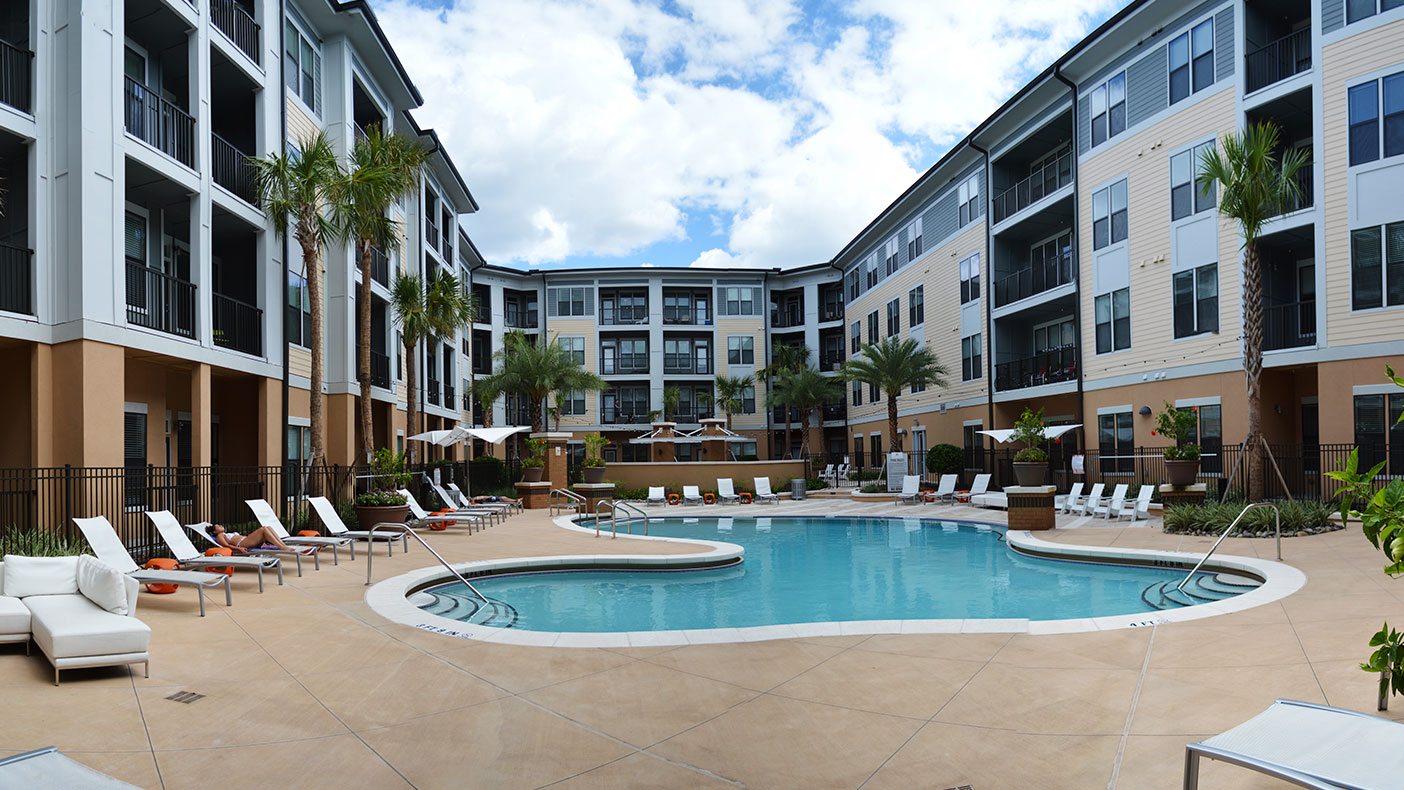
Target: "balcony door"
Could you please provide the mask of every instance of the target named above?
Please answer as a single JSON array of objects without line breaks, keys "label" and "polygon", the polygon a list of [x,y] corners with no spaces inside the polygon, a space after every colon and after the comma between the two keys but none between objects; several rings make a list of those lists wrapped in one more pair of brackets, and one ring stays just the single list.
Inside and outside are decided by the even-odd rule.
[{"label": "balcony door", "polygon": [[1316,335],[1316,318],[1315,299],[1316,291],[1314,258],[1309,258],[1297,261],[1296,274],[1296,295],[1299,332],[1302,338],[1314,340]]}]

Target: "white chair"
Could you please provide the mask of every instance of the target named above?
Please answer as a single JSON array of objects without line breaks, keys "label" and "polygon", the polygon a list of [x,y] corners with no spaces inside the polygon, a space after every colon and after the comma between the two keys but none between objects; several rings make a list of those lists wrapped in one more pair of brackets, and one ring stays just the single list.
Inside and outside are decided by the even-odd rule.
[{"label": "white chair", "polygon": [[755,500],[758,503],[769,501],[775,502],[778,505],[779,497],[771,491],[769,477],[755,477],[753,481],[756,489]]},{"label": "white chair", "polygon": [[189,585],[195,589],[199,598],[200,616],[205,617],[204,588],[223,586],[226,593],[226,606],[232,606],[231,577],[225,574],[196,571],[142,569],[135,562],[122,543],[115,530],[104,515],[90,518],[77,518],[73,519],[92,549],[97,558],[140,583],[181,584]]},{"label": "white chair", "polygon": [[473,505],[475,504],[461,505],[446,491],[438,484],[430,481],[430,485],[435,494],[443,504],[445,508],[456,513],[464,513],[486,517],[495,522],[506,517],[505,507],[501,506]]},{"label": "white chair", "polygon": [[474,525],[481,529],[487,525],[483,517],[467,513],[457,513],[440,516],[433,516],[423,509],[411,493],[406,489],[397,489],[397,493],[403,494],[410,509],[411,519],[415,526],[423,526],[427,527],[435,524],[467,526],[471,532]]},{"label": "white chair", "polygon": [[[349,530],[332,504],[327,498],[320,496],[307,497],[309,503],[329,534],[333,536],[364,540],[371,544],[375,540],[385,540],[387,547],[387,556],[393,556],[393,542],[397,539],[401,541],[403,553],[408,551],[407,536],[405,529],[394,532],[373,532],[369,530]],[[396,526],[405,526],[402,522]]]},{"label": "white chair", "polygon": [[[286,550],[274,548],[260,548],[244,549],[248,555],[258,557],[278,557],[289,556],[295,558],[298,576],[302,577],[302,557],[309,556],[313,561],[315,570],[320,570],[319,553],[319,548],[314,546],[291,546]],[[217,547],[221,545],[213,536],[209,530],[210,522],[200,522],[193,524],[188,524],[184,527],[199,536],[206,542],[213,546]]]},{"label": "white chair", "polygon": [[916,505],[920,492],[920,486],[921,478],[917,475],[904,475],[903,480],[902,490],[894,496],[894,502],[899,502],[906,501]]},{"label": "white chair", "polygon": [[685,485],[683,489],[682,504],[686,505],[703,503],[703,498],[700,492],[699,486],[689,486]]},{"label": "white chair", "polygon": [[830,483],[836,486],[836,468],[834,464],[831,463],[826,465],[825,469],[819,473],[818,477],[819,479]]},{"label": "white chair", "polygon": [[1084,516],[1093,514],[1096,508],[1100,505],[1105,486],[1103,483],[1095,483],[1085,499],[1079,511]]},{"label": "white chair", "polygon": [[655,504],[666,505],[666,500],[665,487],[661,486],[650,486],[648,489],[648,496],[645,504]]},{"label": "white chair", "polygon": [[934,493],[934,498],[936,502],[953,501],[956,486],[958,480],[958,476],[954,474],[946,474],[941,476],[936,490]]},{"label": "white chair", "polygon": [[1084,485],[1081,481],[1073,484],[1068,494],[1055,497],[1055,508],[1058,512],[1065,513],[1070,513],[1073,507],[1080,507]]},{"label": "white chair", "polygon": [[740,499],[738,495],[734,493],[734,486],[731,478],[719,478],[717,482],[718,484],[718,501],[723,504],[730,503],[739,503]]},{"label": "white chair", "polygon": [[301,536],[292,536],[282,524],[280,520],[269,504],[264,499],[253,499],[244,501],[253,513],[257,522],[270,531],[286,544],[290,546],[300,545],[321,548],[330,547],[333,551],[334,565],[339,565],[339,547],[349,547],[351,559],[355,560],[355,541],[347,537]]},{"label": "white chair", "polygon": [[974,505],[974,497],[984,495],[987,491],[992,474],[977,474],[969,491],[962,493],[956,492],[952,497],[957,501],[963,501],[968,503]]},{"label": "white chair", "polygon": [[1112,515],[1119,512],[1123,506],[1128,488],[1128,484],[1118,484],[1114,487],[1112,495],[1107,506],[1093,507],[1093,515],[1105,517],[1109,519]]},{"label": "white chair", "polygon": [[851,472],[851,465],[845,461],[845,463],[839,465],[836,471],[836,486],[841,486],[846,483],[851,483],[852,481],[850,476]]},{"label": "white chair", "polygon": [[500,507],[507,511],[524,511],[524,507],[520,499],[506,498],[500,498],[506,501],[483,503],[474,503],[455,483],[451,482],[446,485],[450,492],[457,495],[462,507]]},{"label": "white chair", "polygon": [[200,553],[190,541],[174,515],[167,510],[145,512],[170,550],[182,569],[221,568],[244,568],[257,570],[260,594],[264,591],[263,571],[270,568],[277,571],[279,586],[284,583],[281,561],[277,556],[207,556]]},{"label": "white chair", "polygon": [[1115,514],[1118,521],[1125,515],[1132,521],[1149,519],[1149,509],[1155,486],[1147,484],[1142,484],[1139,489],[1136,499],[1125,503],[1121,509]]}]

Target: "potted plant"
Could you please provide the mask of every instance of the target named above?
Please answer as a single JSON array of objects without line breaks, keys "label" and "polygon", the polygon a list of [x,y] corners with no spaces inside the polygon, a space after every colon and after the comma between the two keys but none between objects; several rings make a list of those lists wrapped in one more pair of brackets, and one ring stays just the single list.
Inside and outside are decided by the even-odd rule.
[{"label": "potted plant", "polygon": [[1177,409],[1167,401],[1164,408],[1157,416],[1157,428],[1151,435],[1161,435],[1176,442],[1164,449],[1167,483],[1173,486],[1181,487],[1194,484],[1200,464],[1201,447],[1189,441],[1196,436],[1198,420],[1197,408]]},{"label": "potted plant", "polygon": [[1039,445],[1045,440],[1043,414],[1042,408],[1036,413],[1027,407],[1015,424],[1012,438],[1024,443],[1025,447],[1016,454],[1013,460],[1013,465],[1016,479],[1020,486],[1037,486],[1046,484],[1048,475],[1047,454]]},{"label": "potted plant", "polygon": [[404,523],[409,511],[407,499],[395,490],[409,485],[410,476],[405,470],[404,454],[394,452],[387,448],[381,448],[374,453],[371,463],[371,490],[358,495],[355,502],[355,509],[361,530],[369,530],[375,525],[381,523]]},{"label": "potted plant", "polygon": [[597,432],[585,435],[584,440],[587,455],[581,464],[585,483],[602,483],[604,478],[606,463],[601,455],[602,448],[608,444],[608,439]]},{"label": "potted plant", "polygon": [[526,438],[527,457],[522,461],[524,482],[539,482],[542,478],[544,472],[545,454],[548,443],[545,439],[538,439]]}]

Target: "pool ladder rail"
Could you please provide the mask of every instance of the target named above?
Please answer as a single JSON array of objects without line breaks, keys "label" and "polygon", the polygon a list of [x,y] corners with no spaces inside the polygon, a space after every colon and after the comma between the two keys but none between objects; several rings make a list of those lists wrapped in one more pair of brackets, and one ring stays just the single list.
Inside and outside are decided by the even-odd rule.
[{"label": "pool ladder rail", "polygon": [[555,488],[550,490],[549,499],[549,505],[550,515],[554,517],[560,512],[568,509],[578,513],[585,513],[588,506],[587,499],[583,496],[564,488]]},{"label": "pool ladder rail", "polygon": [[[407,524],[401,524],[390,522],[383,522],[373,526],[368,535],[372,542],[377,531],[383,530],[387,533],[398,530],[417,541],[469,590],[489,607],[493,606],[492,602],[475,588],[460,572],[455,569],[418,534],[411,530]],[[367,579],[366,586],[370,586],[372,582],[373,552],[367,552]]]},{"label": "pool ladder rail", "polygon": [[608,508],[611,522],[612,538],[617,537],[618,517],[621,511],[624,512],[626,532],[632,534],[632,522],[634,518],[641,517],[644,525],[644,536],[648,535],[650,517],[645,511],[635,505],[624,501],[610,500],[602,500],[597,504],[595,515],[596,537],[600,536],[600,527],[603,511]]},{"label": "pool ladder rail", "polygon": [[1282,561],[1281,546],[1280,511],[1274,503],[1259,502],[1250,504],[1242,510],[1234,520],[1224,531],[1210,549],[1176,587],[1176,591],[1183,592],[1183,588],[1195,575],[1250,510],[1261,507],[1268,507],[1273,509],[1275,517],[1276,556],[1278,561]]}]

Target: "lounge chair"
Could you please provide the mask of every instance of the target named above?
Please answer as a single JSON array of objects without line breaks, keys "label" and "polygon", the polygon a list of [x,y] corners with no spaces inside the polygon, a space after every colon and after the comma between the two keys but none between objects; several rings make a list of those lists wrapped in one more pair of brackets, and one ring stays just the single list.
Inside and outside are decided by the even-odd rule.
[{"label": "lounge chair", "polygon": [[837,485],[836,466],[831,463],[826,465],[825,469],[819,473],[818,478],[821,480],[831,483],[836,487]]},{"label": "lounge chair", "polygon": [[1112,495],[1107,506],[1093,507],[1093,515],[1105,517],[1109,519],[1114,513],[1119,513],[1124,504],[1126,495],[1128,488],[1128,484],[1118,484],[1114,487]]},{"label": "lounge chair", "polygon": [[439,484],[430,482],[433,491],[445,508],[456,513],[465,513],[487,517],[495,522],[506,518],[505,508],[497,505],[462,505],[450,494],[442,488]]},{"label": "lounge chair", "polygon": [[1381,790],[1400,786],[1400,776],[1404,774],[1404,752],[1398,746],[1404,742],[1404,724],[1363,713],[1306,702],[1278,699],[1265,711],[1228,731],[1186,746],[1183,782],[1184,790],[1196,790],[1199,786],[1199,765],[1201,757],[1228,762],[1278,778],[1295,785],[1322,790]]},{"label": "lounge chair", "polygon": [[277,556],[208,556],[201,554],[190,541],[175,516],[168,511],[146,511],[146,514],[183,569],[222,568],[244,568],[257,570],[260,594],[264,591],[263,571],[270,568],[277,571],[279,586],[284,583],[281,561]]},{"label": "lounge chair", "polygon": [[128,552],[110,523],[103,515],[90,518],[73,518],[75,523],[83,534],[97,558],[141,583],[186,584],[196,589],[199,600],[201,617],[205,616],[204,588],[223,586],[226,594],[226,606],[232,606],[231,577],[225,574],[196,571],[143,569],[138,566]]},{"label": "lounge chair", "polygon": [[1055,497],[1055,508],[1058,512],[1065,513],[1070,513],[1073,507],[1081,507],[1082,493],[1084,485],[1081,481],[1073,484],[1068,494]]},{"label": "lounge chair", "polygon": [[520,512],[524,511],[524,507],[520,499],[504,498],[508,501],[501,502],[485,503],[476,503],[468,496],[454,483],[451,482],[446,485],[450,492],[457,495],[458,498],[463,506],[485,506],[489,507],[498,506],[503,508],[508,511],[515,511]]},{"label": "lounge chair", "polygon": [[[311,546],[290,546],[287,550],[272,548],[261,548],[245,549],[248,555],[256,557],[278,557],[289,556],[295,559],[297,567],[298,576],[302,577],[302,558],[309,555],[314,563],[314,570],[320,570],[319,555],[319,547]],[[186,524],[185,528],[198,535],[206,542],[213,546],[221,546],[208,529],[212,525],[208,522],[201,522],[193,524]],[[224,566],[229,563],[219,563]]]},{"label": "lounge chair", "polygon": [[1083,516],[1089,516],[1093,514],[1096,508],[1100,505],[1105,486],[1103,483],[1095,483],[1092,487],[1085,499],[1079,511]]},{"label": "lounge chair", "polygon": [[836,471],[836,487],[841,486],[845,483],[852,482],[850,478],[851,468],[850,464],[846,462],[839,465]]},{"label": "lounge chair", "polygon": [[941,476],[936,490],[932,494],[935,502],[953,501],[958,478],[956,474],[946,474]]},{"label": "lounge chair", "polygon": [[779,502],[779,497],[771,491],[769,477],[757,477],[753,479],[756,491],[754,500],[758,503],[766,501]]},{"label": "lounge chair", "polygon": [[411,521],[413,526],[430,526],[434,524],[455,525],[466,525],[471,532],[473,527],[477,526],[480,530],[486,525],[486,521],[480,516],[466,513],[457,513],[438,516],[431,515],[421,507],[417,501],[408,490],[403,488],[396,491],[405,496],[410,510]]},{"label": "lounge chair", "polygon": [[683,488],[682,504],[686,505],[693,504],[703,504],[703,498],[700,492],[699,486],[685,486]]},{"label": "lounge chair", "polygon": [[137,786],[129,784],[69,758],[52,745],[43,748],[0,758],[0,787],[11,788],[64,788],[68,790],[136,790]]},{"label": "lounge chair", "polygon": [[987,492],[989,483],[991,479],[991,474],[977,474],[969,491],[961,492],[955,492],[952,497],[957,501],[962,501],[974,505],[974,497],[981,496]]},{"label": "lounge chair", "polygon": [[284,543],[290,546],[300,545],[317,547],[319,549],[329,547],[333,550],[334,565],[339,565],[339,547],[349,547],[351,559],[355,560],[355,541],[348,537],[291,536],[269,504],[264,499],[252,499],[244,501],[253,513],[257,522],[268,529]]},{"label": "lounge chair", "polygon": [[718,478],[718,503],[725,504],[730,502],[739,503],[740,497],[735,493],[732,478]]},{"label": "lounge chair", "polygon": [[[403,553],[408,551],[407,536],[404,530],[393,532],[374,532],[367,530],[349,530],[332,504],[327,498],[320,496],[308,497],[308,501],[329,535],[367,541],[372,544],[374,540],[384,540],[387,545],[387,556],[393,556],[393,542],[397,539],[401,541]],[[396,526],[404,526],[402,523]]]},{"label": "lounge chair", "polygon": [[667,500],[664,486],[650,486],[648,489],[648,496],[646,500],[646,504],[655,504],[666,505]]},{"label": "lounge chair", "polygon": [[907,501],[914,505],[918,503],[918,499],[920,495],[920,488],[921,478],[917,475],[905,475],[903,478],[903,483],[901,491],[894,496],[894,502],[898,502]]},{"label": "lounge chair", "polygon": [[1151,499],[1155,489],[1153,485],[1142,484],[1139,489],[1135,500],[1126,501],[1120,509],[1113,514],[1118,521],[1125,515],[1133,522],[1139,519],[1148,519]]}]

